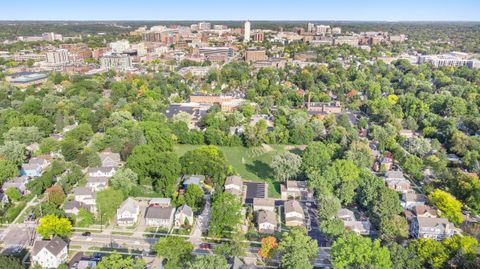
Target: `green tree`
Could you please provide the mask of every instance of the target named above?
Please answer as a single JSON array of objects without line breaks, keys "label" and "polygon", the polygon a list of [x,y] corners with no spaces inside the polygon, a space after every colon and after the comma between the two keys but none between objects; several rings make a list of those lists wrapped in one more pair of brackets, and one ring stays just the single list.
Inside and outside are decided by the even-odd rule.
[{"label": "green tree", "polygon": [[318,197],[317,202],[317,206],[318,216],[320,220],[326,220],[333,219],[341,208],[341,204],[339,199],[334,196],[330,195],[322,195]]},{"label": "green tree", "polygon": [[398,241],[404,240],[404,239],[408,238],[408,224],[405,217],[398,215],[394,215],[389,217],[385,217],[380,220],[380,227],[379,231],[381,239],[387,242]]},{"label": "green tree", "polygon": [[140,145],[135,147],[132,153],[127,160],[127,167],[137,174],[141,184],[153,184],[157,191],[161,192],[165,197],[169,197],[176,190],[176,184],[181,168],[176,154],[172,152],[166,152],[158,151],[150,145]]},{"label": "green tree", "polygon": [[204,192],[201,187],[198,186],[194,184],[189,184],[185,193],[185,201],[187,205],[191,207],[194,212],[196,212],[201,208],[203,201]]},{"label": "green tree", "polygon": [[448,259],[448,254],[446,248],[439,242],[433,239],[425,238],[422,238],[411,241],[409,248],[412,252],[417,254],[423,264],[427,267],[434,268],[434,269],[443,268]]},{"label": "green tree", "polygon": [[138,182],[138,178],[137,174],[130,169],[128,168],[122,168],[114,174],[114,176],[110,179],[110,183],[112,187],[118,190],[122,190],[124,192],[125,196],[127,196],[131,193],[132,189],[136,186]]},{"label": "green tree", "polygon": [[27,153],[25,145],[20,143],[17,141],[5,141],[3,146],[0,146],[0,157],[3,157],[3,159],[8,160],[18,166],[19,166],[23,163],[26,158]]},{"label": "green tree", "polygon": [[371,168],[373,164],[374,160],[374,157],[372,151],[369,147],[368,144],[360,142],[354,142],[350,145],[350,149],[345,153],[345,158],[352,161],[359,167],[367,168]]},{"label": "green tree", "polygon": [[275,179],[279,181],[285,181],[294,177],[298,175],[302,161],[301,157],[298,155],[290,152],[286,152],[282,154],[276,155],[272,158],[271,166]]},{"label": "green tree", "polygon": [[37,127],[12,127],[9,131],[3,134],[4,140],[7,141],[17,141],[22,144],[30,144],[34,142],[39,142],[42,137],[42,135],[38,129]]},{"label": "green tree", "polygon": [[0,268],[17,269],[24,269],[24,268],[18,259],[15,258],[10,256],[1,255],[0,258]]},{"label": "green tree", "polygon": [[218,193],[215,197],[212,204],[211,215],[209,226],[209,235],[215,237],[230,237],[237,232],[238,226],[241,222],[241,203],[239,199],[234,195],[230,193]]},{"label": "green tree", "polygon": [[15,163],[14,163],[11,161],[3,159],[0,159],[0,183],[2,183],[7,179],[18,176],[19,174],[19,170]]},{"label": "green tree", "polygon": [[385,269],[392,268],[392,263],[389,250],[385,247],[381,246],[378,240],[372,242],[370,238],[363,237],[352,232],[350,232],[336,239],[332,246],[331,250],[332,264],[334,268],[380,268]]},{"label": "green tree", "polygon": [[64,157],[65,161],[72,161],[76,159],[80,153],[80,148],[81,144],[77,140],[69,139],[63,139],[61,143],[61,152]]},{"label": "green tree", "polygon": [[101,218],[102,223],[108,223],[115,215],[118,208],[124,200],[124,196],[122,191],[108,188],[102,191],[96,193],[96,202],[98,210],[98,213]]},{"label": "green tree", "polygon": [[54,215],[47,215],[39,220],[39,224],[37,227],[37,232],[45,239],[51,239],[55,236],[66,237],[70,236],[72,232],[72,226],[68,218],[64,218],[58,217]]},{"label": "green tree", "polygon": [[191,151],[186,152],[180,159],[183,174],[198,174],[207,176],[212,179],[215,187],[223,187],[227,168],[226,160],[222,152],[215,146],[203,146],[199,148]]},{"label": "green tree", "polygon": [[143,269],[145,266],[143,259],[134,259],[130,256],[127,256],[123,257],[122,255],[115,253],[111,254],[103,257],[100,262],[99,262],[95,268],[98,269]]},{"label": "green tree", "polygon": [[317,242],[308,236],[305,229],[296,227],[290,230],[290,232],[284,233],[282,236],[282,240],[279,245],[278,249],[281,254],[281,262],[282,268],[293,269],[299,268],[300,269],[313,268],[312,263],[317,258],[318,252],[318,247]]},{"label": "green tree", "polygon": [[166,237],[162,238],[156,243],[155,248],[157,255],[165,259],[166,261],[165,268],[181,268],[187,264],[192,258],[192,254],[193,248],[192,244],[184,238],[178,237]]},{"label": "green tree", "polygon": [[12,201],[16,201],[20,200],[22,196],[18,189],[14,187],[11,187],[7,189],[5,193],[6,193],[7,197]]},{"label": "green tree", "polygon": [[320,224],[320,230],[324,233],[330,236],[337,236],[342,234],[345,230],[344,226],[344,222],[340,219],[334,218],[335,219],[330,219],[322,221]]},{"label": "green tree", "polygon": [[394,269],[423,269],[422,263],[416,253],[411,250],[410,248],[406,248],[392,241],[388,246],[390,252],[393,268]]},{"label": "green tree", "polygon": [[80,208],[76,218],[76,222],[77,226],[82,227],[88,227],[94,223],[94,217],[92,213],[83,208]]},{"label": "green tree", "polygon": [[227,261],[224,256],[218,255],[199,255],[201,256],[196,256],[194,260],[188,264],[187,268],[190,269],[227,269],[228,265]]},{"label": "green tree", "polygon": [[462,203],[450,194],[441,190],[437,189],[429,195],[429,202],[433,205],[437,207],[446,218],[450,221],[457,225],[461,224],[463,221],[463,215],[461,211]]}]

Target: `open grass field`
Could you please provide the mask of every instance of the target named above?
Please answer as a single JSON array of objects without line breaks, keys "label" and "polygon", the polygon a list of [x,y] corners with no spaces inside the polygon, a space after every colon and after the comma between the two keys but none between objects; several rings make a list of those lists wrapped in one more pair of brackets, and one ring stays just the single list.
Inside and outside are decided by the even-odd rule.
[{"label": "open grass field", "polygon": [[[222,151],[226,158],[229,165],[233,166],[235,170],[244,180],[253,181],[267,182],[269,187],[269,197],[276,198],[280,198],[280,183],[275,181],[274,181],[270,164],[272,157],[277,154],[288,150],[297,152],[298,148],[282,145],[265,145],[267,146],[252,148],[248,148],[240,146],[234,147],[225,147],[219,146],[218,148]],[[200,145],[176,145],[175,150],[178,155],[181,156],[186,152],[200,147]]]}]

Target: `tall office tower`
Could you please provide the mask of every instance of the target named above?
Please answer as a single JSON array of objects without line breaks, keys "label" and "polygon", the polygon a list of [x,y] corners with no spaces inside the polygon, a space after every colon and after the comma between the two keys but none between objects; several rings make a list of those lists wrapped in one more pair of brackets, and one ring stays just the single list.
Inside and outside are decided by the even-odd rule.
[{"label": "tall office tower", "polygon": [[248,21],[246,21],[244,25],[244,42],[247,43],[250,41],[250,29],[251,23]]},{"label": "tall office tower", "polygon": [[314,23],[308,23],[307,26],[307,32],[311,33],[312,32],[313,32],[315,27]]}]

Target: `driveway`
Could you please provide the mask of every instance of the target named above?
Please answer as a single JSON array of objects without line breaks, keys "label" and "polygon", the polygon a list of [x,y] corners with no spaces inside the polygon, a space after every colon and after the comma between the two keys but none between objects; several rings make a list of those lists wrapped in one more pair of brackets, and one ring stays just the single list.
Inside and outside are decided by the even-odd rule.
[{"label": "driveway", "polygon": [[205,205],[203,210],[201,214],[197,217],[195,224],[194,229],[191,236],[189,240],[195,246],[193,247],[197,247],[201,244],[202,240],[201,238],[203,233],[206,233],[208,230],[208,224],[210,219],[211,213],[211,198],[209,194],[206,194],[204,197],[205,201]]}]

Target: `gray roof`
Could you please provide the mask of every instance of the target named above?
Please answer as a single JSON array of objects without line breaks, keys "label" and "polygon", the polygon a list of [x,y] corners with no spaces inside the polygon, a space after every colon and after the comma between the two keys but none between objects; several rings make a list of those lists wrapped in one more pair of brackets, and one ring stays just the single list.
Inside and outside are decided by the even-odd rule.
[{"label": "gray roof", "polygon": [[262,210],[258,212],[257,218],[257,222],[258,224],[263,223],[270,223],[276,225],[277,225],[277,218],[275,213],[271,211],[266,211]]},{"label": "gray roof", "polygon": [[289,200],[284,203],[285,213],[290,212],[297,212],[303,214],[303,209],[301,205],[298,201],[294,200]]},{"label": "gray roof", "polygon": [[171,201],[171,198],[152,198],[149,202],[150,205],[155,204],[163,204],[170,205]]},{"label": "gray roof", "polygon": [[90,183],[101,183],[108,184],[108,180],[110,180],[106,177],[88,177],[88,178],[87,182]]},{"label": "gray roof", "polygon": [[253,201],[253,205],[256,206],[267,206],[274,207],[275,205],[275,201],[274,199],[266,198],[254,198]]},{"label": "gray roof", "polygon": [[446,218],[439,218],[421,217],[416,217],[417,220],[419,228],[432,228],[437,226],[441,226],[446,227],[453,228],[453,224],[449,222]]},{"label": "gray roof", "polygon": [[55,256],[57,256],[66,246],[67,248],[67,243],[62,239],[59,237],[55,236],[52,240],[48,241],[47,240],[35,241],[32,252],[32,255],[35,255],[39,253],[43,248],[45,248],[51,253]]},{"label": "gray roof", "polygon": [[135,213],[139,207],[139,203],[134,199],[130,197],[129,197],[121,204],[118,210],[120,212],[127,211],[133,213]]},{"label": "gray roof", "polygon": [[107,173],[112,172],[110,171],[117,169],[114,167],[96,167],[92,168],[88,168],[88,173],[94,173],[98,171],[101,171],[103,173]]},{"label": "gray roof", "polygon": [[27,164],[23,164],[22,167],[23,170],[37,170],[42,169],[40,164],[35,164],[37,163],[32,164],[28,163]]},{"label": "gray roof", "polygon": [[403,197],[402,197],[405,202],[425,202],[427,201],[427,197],[426,196],[422,194],[412,193],[405,193]]},{"label": "gray roof", "polygon": [[84,208],[85,208],[85,205],[83,203],[76,201],[67,201],[64,206],[64,210],[71,210],[77,208],[77,209]]},{"label": "gray roof", "polygon": [[82,195],[89,195],[93,196],[94,194],[91,190],[90,188],[84,187],[78,187],[74,189],[74,194],[75,196]]},{"label": "gray roof", "polygon": [[404,175],[403,172],[399,171],[387,171],[385,174],[385,178],[388,179],[404,179]]},{"label": "gray roof", "polygon": [[348,220],[355,221],[356,219],[354,214],[351,210],[343,208],[339,210],[336,215],[337,218],[348,221]]},{"label": "gray roof", "polygon": [[180,206],[177,211],[177,213],[178,215],[181,211],[184,215],[188,216],[192,216],[193,218],[193,212],[192,208],[185,204],[185,205]]},{"label": "gray roof", "polygon": [[156,219],[170,219],[172,215],[172,212],[175,211],[175,208],[169,207],[162,208],[160,207],[148,207],[145,214],[145,218]]},{"label": "gray roof", "polygon": [[228,184],[237,185],[240,187],[242,187],[243,183],[243,181],[241,177],[239,176],[230,176],[226,178],[225,185],[230,185]]},{"label": "gray roof", "polygon": [[205,176],[201,175],[192,175],[185,178],[183,184],[190,185],[190,184],[201,185],[202,181],[203,183],[205,179]]},{"label": "gray roof", "polygon": [[307,188],[307,182],[305,181],[298,181],[288,180],[286,183],[287,188]]}]

